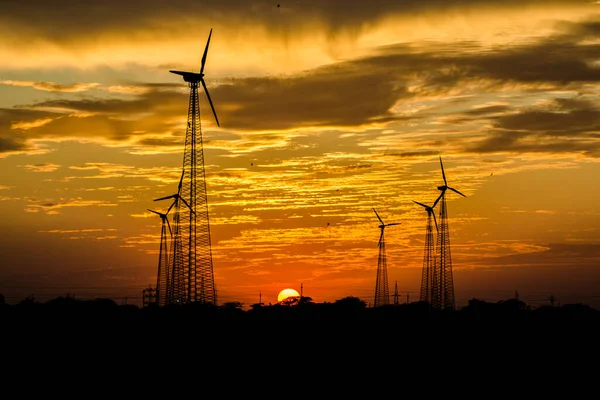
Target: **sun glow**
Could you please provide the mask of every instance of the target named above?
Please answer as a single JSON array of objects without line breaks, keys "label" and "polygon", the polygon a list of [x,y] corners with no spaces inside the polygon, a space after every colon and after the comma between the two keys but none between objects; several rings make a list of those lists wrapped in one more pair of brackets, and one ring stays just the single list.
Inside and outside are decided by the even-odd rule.
[{"label": "sun glow", "polygon": [[290,288],[285,288],[287,289],[284,289],[279,293],[277,297],[277,301],[280,302],[284,300],[289,297],[300,297],[299,293],[295,290]]}]

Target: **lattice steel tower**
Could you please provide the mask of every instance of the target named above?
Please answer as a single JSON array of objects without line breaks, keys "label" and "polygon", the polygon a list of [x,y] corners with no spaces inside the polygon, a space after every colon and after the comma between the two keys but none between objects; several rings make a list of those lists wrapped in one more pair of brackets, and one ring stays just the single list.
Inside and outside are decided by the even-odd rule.
[{"label": "lattice steel tower", "polygon": [[413,202],[423,207],[427,212],[427,221],[425,237],[424,253],[420,292],[420,301],[424,301],[430,304],[432,303],[432,278],[436,263],[435,242],[433,231],[434,223],[436,230],[436,234],[438,231],[438,226],[433,207],[428,206],[422,203],[413,200]]},{"label": "lattice steel tower", "polygon": [[387,261],[384,236],[384,229],[388,226],[398,225],[401,223],[396,223],[384,224],[384,223],[377,212],[373,207],[373,210],[381,223],[379,227],[381,231],[378,245],[379,249],[378,256],[377,274],[374,301],[374,307],[376,307],[390,304],[389,288],[388,283]]},{"label": "lattice steel tower", "polygon": [[161,227],[160,242],[157,272],[157,280],[155,290],[155,297],[156,303],[160,306],[166,305],[166,298],[165,293],[167,286],[167,279],[168,273],[171,267],[169,252],[169,243],[167,237],[167,227],[169,232],[169,236],[172,240],[173,235],[168,218],[168,214],[174,203],[173,203],[164,214],[150,209],[147,210],[156,214],[161,218]]},{"label": "lattice steel tower", "polygon": [[204,157],[198,91],[198,84],[201,82],[213,112],[217,125],[220,126],[213,104],[204,80],[204,69],[212,31],[211,29],[202,59],[199,73],[170,70],[171,73],[181,75],[190,88],[188,115],[183,163],[183,181],[181,197],[189,203],[189,210],[185,209],[180,214],[181,245],[180,256],[182,263],[181,276],[172,279],[181,279],[185,287],[184,302],[194,302],[209,303],[217,305],[217,295],[214,278],[210,232],[209,214],[205,174]]},{"label": "lattice steel tower", "polygon": [[455,189],[448,186],[444,171],[441,156],[440,161],[444,185],[437,187],[442,192],[432,207],[433,208],[441,200],[439,219],[441,221],[437,239],[437,261],[434,265],[432,277],[432,297],[431,304],[434,308],[443,309],[447,308],[454,309],[455,304],[450,243],[450,238],[446,200],[446,192],[448,189],[464,197],[467,197]]},{"label": "lattice steel tower", "polygon": [[[187,302],[187,295],[188,291],[185,276],[185,268],[183,254],[183,244],[185,240],[181,233],[181,216],[182,214],[180,206],[182,202],[190,213],[191,207],[187,201],[181,197],[184,175],[182,172],[178,185],[177,193],[153,200],[158,201],[168,199],[174,199],[167,212],[174,208],[173,226],[174,225],[172,236],[169,266],[164,277],[165,289],[160,295],[165,300],[158,303],[159,305],[174,304],[181,304]],[[161,280],[160,273],[157,279]]]}]

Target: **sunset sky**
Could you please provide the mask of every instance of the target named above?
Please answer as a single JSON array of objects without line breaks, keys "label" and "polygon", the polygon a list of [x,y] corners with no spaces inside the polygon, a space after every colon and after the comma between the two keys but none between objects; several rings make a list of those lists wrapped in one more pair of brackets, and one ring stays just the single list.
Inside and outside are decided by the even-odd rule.
[{"label": "sunset sky", "polygon": [[346,0],[265,1],[261,0],[105,0],[101,2],[27,0],[2,0],[0,16],[0,290],[11,304],[31,295],[41,301],[71,293],[77,298],[106,297],[141,305],[142,289],[156,282],[161,219],[146,208],[165,212],[167,205],[152,200],[175,192],[182,166],[189,87],[168,69],[198,71],[208,35],[213,28],[204,77],[221,125],[217,127],[204,93],[200,92],[214,271],[219,302],[275,303],[281,289],[292,288],[320,303],[354,295],[372,304],[375,290],[379,232],[375,208],[385,223],[401,223],[385,230],[390,295],[397,283],[402,302],[419,300],[427,212],[412,201],[433,204],[442,181],[439,158],[443,161],[448,184],[466,195],[447,194],[456,305],[461,308],[472,298],[495,302],[516,296],[531,305],[549,304],[551,294],[560,303],[584,303],[600,309],[600,2],[587,0]]}]

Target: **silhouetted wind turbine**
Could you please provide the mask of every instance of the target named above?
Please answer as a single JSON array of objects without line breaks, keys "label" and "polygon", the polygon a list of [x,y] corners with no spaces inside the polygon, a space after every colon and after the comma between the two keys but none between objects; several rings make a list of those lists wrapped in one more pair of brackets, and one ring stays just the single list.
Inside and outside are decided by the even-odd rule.
[{"label": "silhouetted wind turbine", "polygon": [[165,273],[165,290],[163,290],[164,304],[182,303],[185,302],[187,291],[186,293],[185,281],[182,276],[183,262],[182,239],[180,227],[180,200],[193,212],[186,200],[180,196],[184,174],[183,171],[178,186],[177,193],[159,198],[153,201],[159,201],[169,199],[174,199],[167,212],[168,213],[174,206],[174,226],[171,255],[167,269]]},{"label": "silhouetted wind turbine", "polygon": [[425,237],[424,253],[420,294],[420,301],[425,301],[431,304],[432,288],[432,275],[435,268],[436,259],[435,248],[435,243],[433,233],[433,228],[432,219],[436,229],[436,234],[438,231],[438,227],[433,207],[428,206],[422,203],[413,200],[414,203],[423,207],[427,212],[427,221]]},{"label": "silhouetted wind turbine", "polygon": [[433,205],[432,208],[436,207],[435,206],[442,197],[445,196],[445,193],[448,189],[464,197],[466,197],[466,196],[457,190],[453,188],[448,186],[447,183],[446,177],[444,171],[443,165],[441,157],[439,157],[440,161],[441,169],[444,182],[444,185],[440,186],[438,186],[438,190],[442,191],[441,192],[440,196],[436,200]]},{"label": "silhouetted wind turbine", "polygon": [[440,158],[440,163],[444,185],[438,187],[441,193],[432,206],[433,209],[441,199],[440,214],[439,213],[441,226],[438,232],[437,250],[438,258],[436,264],[434,264],[434,271],[432,275],[432,284],[431,305],[435,308],[441,309],[446,308],[454,309],[455,305],[453,282],[451,254],[450,247],[450,239],[446,201],[446,191],[450,190],[466,198],[466,196],[452,187],[448,186],[441,157]]},{"label": "silhouetted wind turbine", "polygon": [[204,80],[204,71],[206,59],[212,33],[212,29],[211,28],[208,38],[204,53],[202,59],[200,68],[199,73],[174,70],[168,71],[174,74],[181,75],[186,82],[193,84],[201,83],[203,87],[213,112],[217,125],[220,126],[215,109],[210,96]]},{"label": "silhouetted wind turbine", "polygon": [[387,264],[384,235],[384,231],[385,227],[390,226],[398,225],[401,223],[395,223],[385,224],[375,209],[372,208],[381,224],[379,226],[381,231],[378,244],[379,248],[375,294],[374,301],[374,307],[376,307],[390,304],[388,281]]},{"label": "silhouetted wind turbine", "polygon": [[158,264],[157,270],[156,297],[156,301],[159,306],[165,305],[165,291],[168,285],[168,273],[170,262],[166,232],[166,228],[168,227],[170,237],[172,238],[172,232],[167,215],[175,203],[173,203],[164,214],[154,210],[148,209],[147,210],[160,216],[161,220],[162,220]]},{"label": "silhouetted wind turbine", "polygon": [[183,188],[179,193],[182,199],[187,200],[190,213],[182,209],[180,225],[180,236],[186,240],[180,240],[177,258],[181,260],[182,266],[177,272],[184,288],[185,293],[178,298],[178,302],[185,303],[198,301],[217,305],[217,294],[214,277],[210,230],[210,226],[203,144],[200,107],[198,88],[201,83],[210,105],[218,127],[220,124],[213,103],[204,79],[204,73],[207,55],[212,35],[211,28],[202,58],[199,72],[187,72],[176,70],[170,70],[171,73],[182,76],[184,81],[188,83],[190,89],[187,126],[183,159],[183,171],[185,176]]},{"label": "silhouetted wind turbine", "polygon": [[183,172],[182,174],[178,185],[178,189],[177,193],[167,196],[156,199],[153,200],[156,201],[164,200],[172,198],[175,199],[169,208],[169,211],[175,204],[177,210],[178,206],[178,201],[180,200],[189,208],[191,212],[194,212],[191,208],[187,201],[182,197],[181,196],[181,192],[184,174]]}]

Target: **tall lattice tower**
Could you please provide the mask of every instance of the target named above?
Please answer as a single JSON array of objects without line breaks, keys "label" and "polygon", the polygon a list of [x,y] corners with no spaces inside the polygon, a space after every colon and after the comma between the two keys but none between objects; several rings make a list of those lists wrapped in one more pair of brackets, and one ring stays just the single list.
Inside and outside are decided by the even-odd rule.
[{"label": "tall lattice tower", "polygon": [[375,292],[374,299],[374,307],[376,307],[390,304],[389,288],[388,283],[387,261],[384,236],[384,229],[388,226],[398,225],[401,223],[395,223],[385,224],[375,209],[373,207],[373,210],[381,223],[379,227],[381,231],[378,245],[379,249]]},{"label": "tall lattice tower", "polygon": [[220,126],[213,104],[204,80],[204,69],[212,32],[211,28],[204,52],[199,73],[170,70],[170,72],[182,76],[185,82],[189,84],[190,90],[187,125],[183,163],[183,181],[181,197],[189,203],[189,209],[184,209],[180,214],[181,245],[180,256],[182,263],[181,276],[172,279],[180,279],[184,282],[185,290],[185,302],[194,302],[209,303],[217,305],[217,292],[215,287],[210,232],[209,213],[205,175],[204,156],[202,136],[198,90],[199,82],[203,87],[213,112],[217,125]]},{"label": "tall lattice tower", "polygon": [[393,304],[397,306],[398,304],[399,306],[399,299],[400,293],[399,295],[397,280],[395,283],[394,296],[393,294],[394,299]]},{"label": "tall lattice tower", "polygon": [[[174,211],[173,224],[174,226],[172,234],[170,259],[164,277],[165,289],[160,291],[161,300],[158,305],[175,304],[181,304],[187,302],[187,287],[185,277],[185,273],[183,254],[183,243],[185,239],[181,234],[181,202],[187,207],[188,212],[191,211],[189,203],[181,197],[184,175],[182,172],[178,185],[177,193],[153,200],[158,201],[168,199],[174,199],[165,216],[172,208]],[[163,279],[159,271],[157,281]]]},{"label": "tall lattice tower", "polygon": [[455,303],[450,244],[450,238],[446,200],[446,191],[450,190],[464,197],[467,197],[455,189],[447,185],[441,157],[440,162],[444,184],[437,189],[442,192],[432,207],[433,209],[440,200],[441,202],[439,215],[440,223],[440,227],[437,238],[437,261],[434,265],[432,277],[432,293],[431,304],[434,308],[443,309],[455,309]]},{"label": "tall lattice tower", "polygon": [[167,287],[167,275],[170,268],[169,244],[167,236],[167,227],[169,232],[169,238],[172,238],[172,232],[168,218],[168,214],[173,206],[173,203],[165,213],[161,213],[150,209],[147,210],[158,215],[161,219],[161,227],[160,242],[157,272],[157,280],[155,290],[155,301],[160,306],[164,306],[166,303],[165,291]]},{"label": "tall lattice tower", "polygon": [[432,303],[432,278],[436,263],[435,242],[433,231],[433,227],[435,224],[436,233],[438,232],[438,228],[434,210],[434,208],[413,200],[413,202],[423,207],[427,213],[427,220],[425,236],[424,253],[420,292],[420,301],[424,301],[430,304]]}]

